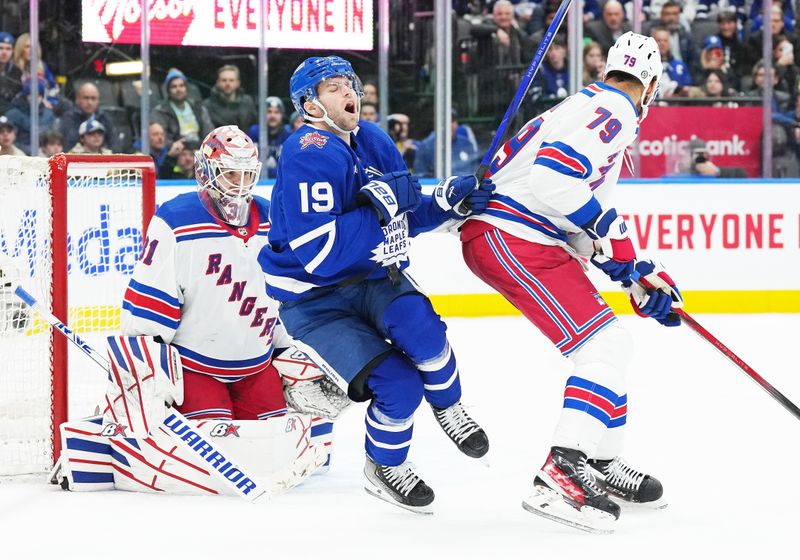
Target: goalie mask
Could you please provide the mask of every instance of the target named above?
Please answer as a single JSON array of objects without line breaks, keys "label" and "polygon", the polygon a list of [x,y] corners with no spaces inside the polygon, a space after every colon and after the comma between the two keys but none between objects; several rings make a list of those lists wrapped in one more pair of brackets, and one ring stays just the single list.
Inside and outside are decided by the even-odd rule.
[{"label": "goalie mask", "polygon": [[[364,94],[362,84],[349,62],[339,56],[330,56],[328,57],[312,57],[307,59],[297,67],[290,79],[290,93],[293,104],[298,113],[305,119],[314,122],[324,122],[335,130],[346,134],[353,131],[344,130],[331,119],[327,110],[319,100],[318,87],[323,81],[335,77],[347,82],[354,93],[355,103],[354,114],[360,114],[360,103]],[[312,102],[323,111],[323,117],[314,117],[309,114],[304,107],[304,102]]]},{"label": "goalie mask", "polygon": [[252,190],[259,177],[261,166],[258,156],[258,149],[252,140],[236,126],[229,125],[216,128],[205,138],[195,156],[195,174],[198,185],[198,194],[207,210],[224,222],[236,227],[245,226],[248,220],[250,204],[252,200]]},{"label": "goalie mask", "polygon": [[[663,69],[661,58],[657,43],[654,38],[645,36],[629,31],[622,35],[609,50],[605,70],[605,76],[612,72],[620,72],[628,74],[638,79],[644,87],[641,100],[641,121],[646,117],[648,108],[656,96]],[[647,90],[654,79],[656,82],[656,86],[648,97]]]}]

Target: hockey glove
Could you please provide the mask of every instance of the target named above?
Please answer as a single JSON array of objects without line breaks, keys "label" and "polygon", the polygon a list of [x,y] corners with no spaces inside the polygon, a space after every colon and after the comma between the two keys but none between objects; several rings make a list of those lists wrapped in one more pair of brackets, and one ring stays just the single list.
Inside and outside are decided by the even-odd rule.
[{"label": "hockey glove", "polygon": [[378,180],[374,180],[362,187],[359,192],[359,197],[362,202],[366,202],[373,206],[378,213],[381,225],[385,226],[395,217],[414,210],[421,204],[421,188],[418,180],[410,175],[407,171],[389,173],[381,176]]},{"label": "hockey glove", "polygon": [[441,182],[434,191],[434,197],[439,207],[447,213],[448,217],[457,219],[466,217],[473,214],[479,214],[486,210],[490,198],[495,189],[495,185],[490,178],[484,178],[479,185],[475,176],[469,175],[465,176],[451,176]]},{"label": "hockey glove", "polygon": [[618,216],[614,207],[600,213],[582,228],[594,241],[599,250],[591,259],[592,263],[603,271],[614,281],[627,281],[633,272],[634,262],[636,255],[634,247],[628,235],[627,225],[623,218]]},{"label": "hockey glove", "polygon": [[623,289],[628,295],[635,312],[642,317],[652,317],[664,326],[672,327],[680,325],[681,321],[679,316],[671,310],[675,308],[681,308],[683,304],[683,298],[674,282],[661,265],[650,260],[635,262],[634,271],[629,280],[623,282]]}]

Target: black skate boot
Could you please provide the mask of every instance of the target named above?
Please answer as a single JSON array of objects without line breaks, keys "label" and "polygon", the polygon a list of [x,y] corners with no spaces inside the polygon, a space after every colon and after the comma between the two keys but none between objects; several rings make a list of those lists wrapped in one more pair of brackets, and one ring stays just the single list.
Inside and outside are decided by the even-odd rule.
[{"label": "black skate boot", "polygon": [[598,485],[602,488],[611,496],[627,503],[640,505],[655,509],[662,509],[668,505],[663,496],[663,487],[659,480],[651,476],[641,472],[628,465],[620,456],[613,459],[603,460],[591,459],[586,462],[594,470]]},{"label": "black skate boot", "polygon": [[396,466],[385,466],[376,464],[371,458],[367,457],[364,472],[367,482],[364,489],[369,493],[388,502],[413,512],[427,514],[433,513],[430,506],[435,496],[433,490],[416,474],[414,465],[408,461]]},{"label": "black skate boot", "polygon": [[481,458],[489,451],[489,441],[485,431],[465,412],[462,403],[458,402],[443,410],[432,406],[433,411],[436,419],[444,431],[463,453],[472,458]]},{"label": "black skate boot", "polygon": [[612,533],[614,525],[620,514],[620,508],[596,483],[592,469],[588,467],[586,455],[580,451],[561,447],[553,447],[546,462],[534,479],[534,492],[521,503],[527,511],[570,526],[594,533]]}]

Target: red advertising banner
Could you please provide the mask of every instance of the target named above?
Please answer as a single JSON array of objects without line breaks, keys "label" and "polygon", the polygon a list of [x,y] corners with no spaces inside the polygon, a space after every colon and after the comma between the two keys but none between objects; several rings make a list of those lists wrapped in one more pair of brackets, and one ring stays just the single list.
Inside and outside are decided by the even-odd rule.
[{"label": "red advertising banner", "polygon": [[761,177],[762,107],[652,107],[641,126],[638,146],[640,158],[640,176],[644,178],[689,175],[693,155],[689,151],[689,142],[696,137],[706,142],[709,159],[719,166],[733,166],[743,168],[749,177]]},{"label": "red advertising banner", "polygon": [[[148,2],[151,45],[169,45],[259,47],[261,38],[259,21],[266,21],[266,46],[273,48],[368,50],[373,49],[373,0],[143,0]],[[141,35],[141,0],[82,0],[82,36],[84,42],[139,44]],[[266,18],[262,18],[262,5],[266,10]]]}]

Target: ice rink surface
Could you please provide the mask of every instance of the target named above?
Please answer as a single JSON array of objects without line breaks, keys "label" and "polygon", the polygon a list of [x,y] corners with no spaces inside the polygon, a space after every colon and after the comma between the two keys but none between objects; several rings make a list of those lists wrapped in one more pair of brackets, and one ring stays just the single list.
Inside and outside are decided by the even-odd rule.
[{"label": "ice rink surface", "polygon": [[[800,452],[800,422],[687,327],[665,329],[653,321],[625,315],[621,320],[635,338],[635,355],[629,376],[627,461],[663,480],[670,507],[661,511],[624,510],[614,536],[592,535],[536,517],[519,506],[548,450],[551,431],[557,419],[569,364],[522,318],[448,319],[449,335],[460,363],[465,405],[491,436],[490,467],[462,456],[439,429],[425,405],[419,410],[410,458],[436,493],[433,516],[414,515],[367,495],[362,489],[364,404],[353,406],[337,424],[333,469],[268,504],[254,506],[236,498],[182,497],[106,492],[80,494],[33,482],[0,482],[0,535],[3,559],[58,558],[312,559],[611,558],[617,560],[651,558],[790,558],[796,555],[800,492],[796,477]],[[791,349],[799,346],[800,315],[698,315],[696,319],[796,403],[800,403],[800,369]]]}]

